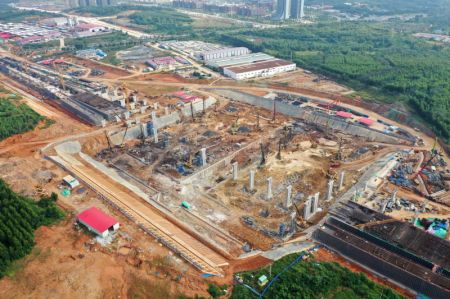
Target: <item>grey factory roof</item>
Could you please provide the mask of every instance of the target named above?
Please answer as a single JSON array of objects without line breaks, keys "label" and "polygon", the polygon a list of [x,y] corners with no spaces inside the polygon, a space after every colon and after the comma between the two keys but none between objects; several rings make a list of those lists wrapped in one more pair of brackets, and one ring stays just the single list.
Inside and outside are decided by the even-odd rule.
[{"label": "grey factory roof", "polygon": [[238,56],[218,59],[208,61],[206,65],[217,68],[221,68],[223,67],[249,63],[266,60],[272,60],[275,58],[272,56],[264,53],[258,52],[260,53],[253,53],[245,55]]}]

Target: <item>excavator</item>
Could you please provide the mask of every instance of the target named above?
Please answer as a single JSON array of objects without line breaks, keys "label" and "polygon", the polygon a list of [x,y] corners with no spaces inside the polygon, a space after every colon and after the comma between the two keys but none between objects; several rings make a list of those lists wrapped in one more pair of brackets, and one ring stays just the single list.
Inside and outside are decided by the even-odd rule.
[{"label": "excavator", "polygon": [[424,169],[429,165],[430,165],[434,158],[440,155],[438,150],[437,149],[438,138],[436,136],[435,141],[433,147],[431,151],[431,156],[429,160],[423,165],[417,173],[413,176],[412,180],[415,180]]},{"label": "excavator", "polygon": [[236,135],[238,131],[239,127],[239,122],[238,124],[239,116],[240,115],[236,116],[236,119],[232,124],[230,128],[230,132],[232,135]]}]

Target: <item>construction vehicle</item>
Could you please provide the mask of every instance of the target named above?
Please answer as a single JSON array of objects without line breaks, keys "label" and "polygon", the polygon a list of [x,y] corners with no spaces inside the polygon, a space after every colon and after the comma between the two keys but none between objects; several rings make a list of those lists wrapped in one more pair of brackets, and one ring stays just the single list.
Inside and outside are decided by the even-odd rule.
[{"label": "construction vehicle", "polygon": [[376,225],[382,224],[386,224],[394,222],[399,221],[398,219],[390,218],[391,219],[386,219],[377,221],[369,222],[356,225],[356,227],[361,228],[365,228],[370,227]]},{"label": "construction vehicle", "polygon": [[230,128],[230,132],[232,135],[236,135],[238,131],[239,127],[238,121],[239,119],[239,114],[236,118],[236,119],[232,124]]},{"label": "construction vehicle", "polygon": [[105,129],[104,133],[107,140],[108,146],[110,151],[112,151],[112,145],[108,134],[106,130]]},{"label": "construction vehicle", "polygon": [[193,156],[190,152],[188,160],[185,164],[186,167],[188,168],[192,168],[193,164]]},{"label": "construction vehicle", "polygon": [[414,180],[421,174],[424,169],[430,165],[434,158],[440,155],[438,149],[437,151],[437,146],[438,140],[436,136],[433,146],[433,147],[431,150],[431,156],[430,158],[420,169],[413,177],[412,180]]}]

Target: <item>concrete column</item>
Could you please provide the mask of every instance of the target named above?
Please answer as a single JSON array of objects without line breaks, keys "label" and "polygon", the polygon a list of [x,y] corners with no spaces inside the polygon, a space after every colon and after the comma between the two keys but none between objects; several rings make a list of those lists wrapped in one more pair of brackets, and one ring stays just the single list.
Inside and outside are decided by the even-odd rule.
[{"label": "concrete column", "polygon": [[250,182],[249,191],[253,191],[255,189],[254,186],[255,172],[254,170],[250,170]]},{"label": "concrete column", "polygon": [[156,128],[154,127],[152,128],[153,132],[154,142],[157,143],[159,142],[158,137],[158,133]]},{"label": "concrete column", "polygon": [[398,190],[396,189],[395,189],[392,194],[391,200],[395,203],[395,202],[397,198],[397,194]]},{"label": "concrete column", "polygon": [[125,108],[126,104],[124,99],[123,99],[118,102],[120,102],[120,106],[124,108]]},{"label": "concrete column", "polygon": [[233,180],[237,180],[238,176],[238,162],[234,162],[232,165],[232,170]]},{"label": "concrete column", "polygon": [[153,104],[154,110],[157,110],[158,108],[158,103],[156,102]]},{"label": "concrete column", "polygon": [[367,191],[368,187],[368,182],[366,182],[364,186],[364,191]]},{"label": "concrete column", "polygon": [[133,110],[136,108],[136,107],[135,103],[130,103],[130,109]]},{"label": "concrete column", "polygon": [[107,123],[108,122],[104,119],[101,120],[101,125],[102,127],[106,127]]},{"label": "concrete column", "polygon": [[268,177],[270,178],[267,178],[267,199],[271,199],[273,198],[272,187],[272,177]]},{"label": "concrete column", "polygon": [[288,185],[290,186],[287,186],[287,192],[285,206],[286,208],[290,208],[292,205],[292,185]]},{"label": "concrete column", "polygon": [[130,112],[128,111],[124,113],[124,117],[126,121],[127,120],[130,118]]},{"label": "concrete column", "polygon": [[152,121],[155,122],[157,120],[156,111],[152,111],[151,114]]},{"label": "concrete column", "polygon": [[115,117],[115,121],[118,123],[122,122],[121,121],[120,117],[116,115]]},{"label": "concrete column", "polygon": [[304,220],[308,220],[310,218],[311,214],[310,215],[311,205],[311,198],[307,198],[309,199],[305,202],[303,213],[303,216]]},{"label": "concrete column", "polygon": [[146,106],[141,106],[140,109],[140,113],[143,114],[144,114],[147,108]]},{"label": "concrete column", "polygon": [[141,129],[143,133],[143,137],[146,138],[148,137],[148,134],[147,127],[145,123],[142,123],[141,125]]},{"label": "concrete column", "polygon": [[326,200],[328,201],[332,199],[333,197],[333,190],[334,182],[333,180],[329,180],[328,184],[328,188]]},{"label": "concrete column", "polygon": [[145,99],[142,100],[142,105],[145,106],[147,106],[147,100]]},{"label": "concrete column", "polygon": [[320,192],[317,192],[314,196],[314,204],[313,209],[315,214],[316,213],[318,209],[319,205],[319,200]]},{"label": "concrete column", "polygon": [[345,171],[341,171],[339,178],[338,187],[338,189],[339,191],[343,189],[344,180],[345,176]]},{"label": "concrete column", "polygon": [[165,114],[166,116],[169,115],[169,107],[165,107]]},{"label": "concrete column", "polygon": [[201,151],[202,166],[205,166],[207,163],[206,148],[202,148]]}]

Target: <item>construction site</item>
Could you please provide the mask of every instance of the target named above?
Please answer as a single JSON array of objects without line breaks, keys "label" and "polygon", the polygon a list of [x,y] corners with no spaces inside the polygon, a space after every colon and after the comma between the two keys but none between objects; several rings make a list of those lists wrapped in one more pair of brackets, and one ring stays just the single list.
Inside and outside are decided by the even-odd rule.
[{"label": "construction site", "polygon": [[[173,84],[152,95],[144,84],[132,84],[126,80],[113,82],[106,78],[87,79],[90,68],[63,59],[52,59],[31,63],[4,56],[0,60],[1,72],[32,95],[89,124],[106,128],[81,138],[71,139],[45,150],[44,155],[92,189],[143,229],[205,273],[221,275],[223,267],[243,254],[268,250],[291,240],[308,238],[338,201],[345,200],[359,202],[397,219],[408,220],[419,218],[446,219],[450,211],[445,205],[448,194],[448,179],[445,175],[446,164],[434,147],[432,152],[411,150],[422,141],[408,131],[345,106],[339,102],[281,92],[251,93],[228,88],[185,86]],[[422,195],[435,201],[417,202],[409,194],[396,198],[398,188],[417,196]],[[363,170],[377,159],[382,159],[376,171]],[[446,238],[449,225],[437,234]],[[426,230],[437,225],[419,222]],[[359,178],[364,171],[369,174],[362,184]],[[404,147],[402,151],[391,149],[392,145]],[[383,156],[394,151],[394,156]]]}]

